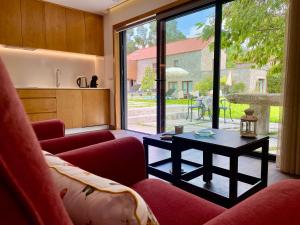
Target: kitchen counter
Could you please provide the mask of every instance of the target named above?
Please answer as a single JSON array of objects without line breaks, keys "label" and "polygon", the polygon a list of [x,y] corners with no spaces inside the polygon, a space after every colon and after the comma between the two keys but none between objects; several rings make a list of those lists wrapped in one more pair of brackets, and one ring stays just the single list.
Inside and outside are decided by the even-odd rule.
[{"label": "kitchen counter", "polygon": [[20,98],[23,103],[26,112],[32,122],[51,119],[59,119],[64,121],[66,128],[76,128],[103,125],[109,125],[110,121],[110,89],[106,88],[62,88],[50,87],[46,88],[28,87],[20,87],[16,89]]},{"label": "kitchen counter", "polygon": [[109,88],[86,88],[70,87],[63,87],[59,88],[53,87],[16,87],[16,89],[20,89],[35,90],[40,90],[38,89],[45,90],[109,90]]}]

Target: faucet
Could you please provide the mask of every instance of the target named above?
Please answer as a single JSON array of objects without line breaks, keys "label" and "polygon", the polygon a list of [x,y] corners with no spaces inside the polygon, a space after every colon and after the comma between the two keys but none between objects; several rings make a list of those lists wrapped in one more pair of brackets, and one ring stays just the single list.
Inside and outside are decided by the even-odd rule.
[{"label": "faucet", "polygon": [[56,87],[59,88],[60,87],[59,76],[61,74],[61,70],[60,69],[56,69],[56,74],[55,72],[56,78]]}]

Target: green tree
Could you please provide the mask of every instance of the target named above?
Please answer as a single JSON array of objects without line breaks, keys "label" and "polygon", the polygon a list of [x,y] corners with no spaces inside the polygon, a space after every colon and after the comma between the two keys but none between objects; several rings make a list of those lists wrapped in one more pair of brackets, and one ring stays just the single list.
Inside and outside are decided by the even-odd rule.
[{"label": "green tree", "polygon": [[[156,30],[157,26],[156,22],[151,22],[150,24],[146,24],[130,29],[126,30],[127,48],[127,54],[129,54],[139,49],[155,46],[156,46],[157,40]],[[173,21],[168,22],[166,28],[166,34],[167,32],[166,39],[167,43],[176,41],[186,39],[186,37],[183,32],[182,32],[178,29],[177,22],[176,20],[171,20]]]},{"label": "green tree", "polygon": [[237,83],[233,83],[232,87],[229,89],[230,93],[240,93],[244,91],[246,87],[244,83],[243,82],[239,82]]},{"label": "green tree", "polygon": [[[282,74],[283,64],[285,25],[285,21],[287,5],[287,0],[237,0],[224,5],[223,11],[222,40],[222,49],[225,49],[227,56],[227,64],[230,68],[236,63],[252,63],[255,67],[260,68],[264,66],[269,66],[268,77],[272,77],[273,74]],[[214,37],[214,18],[212,18],[207,25],[201,23],[197,23],[198,28],[201,29],[200,37],[206,40]]]},{"label": "green tree", "polygon": [[166,43],[173,42],[186,39],[186,37],[183,32],[182,32],[178,29],[177,22],[176,20],[171,20],[166,23]]},{"label": "green tree", "polygon": [[282,77],[280,73],[276,73],[274,74],[268,73],[267,76],[267,88],[269,93],[279,93],[281,90],[281,85]]},{"label": "green tree", "polygon": [[199,92],[200,95],[204,96],[208,95],[208,92],[213,89],[213,77],[210,75],[206,77],[201,80],[195,84],[194,89]]},{"label": "green tree", "polygon": [[153,94],[151,92],[154,87],[156,75],[154,69],[152,67],[148,66],[145,69],[144,76],[141,83],[141,90],[148,93],[149,95]]},{"label": "green tree", "polygon": [[130,29],[126,31],[126,36],[127,44],[126,42],[127,48],[127,54],[129,54],[137,50],[139,48],[136,45],[135,41],[134,40],[134,30],[132,29]]}]

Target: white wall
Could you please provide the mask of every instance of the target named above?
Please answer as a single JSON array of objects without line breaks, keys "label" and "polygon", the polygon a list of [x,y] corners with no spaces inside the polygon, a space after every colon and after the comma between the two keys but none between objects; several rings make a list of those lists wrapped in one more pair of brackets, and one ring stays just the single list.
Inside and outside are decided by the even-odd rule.
[{"label": "white wall", "polygon": [[[104,67],[104,61],[103,57],[98,57],[89,55],[43,50],[38,50],[32,51],[28,50],[0,47],[0,56],[3,60],[11,77],[15,87],[55,87],[55,75],[56,69],[60,69],[61,71],[60,79],[61,87],[77,87],[76,82],[76,78],[79,76],[86,76],[90,79],[90,75],[97,74],[103,81]],[[100,82],[103,88],[104,82]]]},{"label": "white wall", "polygon": [[[145,13],[162,6],[176,1],[177,0],[134,0],[123,3],[119,6],[112,9],[109,13],[104,16],[104,40],[105,46],[104,50],[105,74],[105,83],[111,90],[111,102],[113,103],[114,99],[113,71],[113,25],[120,23],[129,19]],[[112,116],[114,113],[114,105],[115,104],[111,104],[111,110]],[[114,118],[115,117],[111,116],[111,123],[114,123]]]}]

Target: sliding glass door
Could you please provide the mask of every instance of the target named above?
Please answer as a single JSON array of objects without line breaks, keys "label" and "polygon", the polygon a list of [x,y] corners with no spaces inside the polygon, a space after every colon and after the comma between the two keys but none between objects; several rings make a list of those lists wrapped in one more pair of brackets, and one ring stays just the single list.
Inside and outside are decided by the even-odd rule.
[{"label": "sliding glass door", "polygon": [[199,0],[156,16],[156,21],[142,24],[123,31],[126,35],[123,41],[123,52],[124,58],[121,70],[126,72],[126,81],[123,86],[125,106],[125,128],[146,133],[155,133],[174,130],[174,125],[184,125],[185,131],[193,131],[204,128],[216,128],[239,131],[239,122],[244,110],[250,107],[254,109],[258,119],[258,134],[271,135],[270,148],[274,154],[277,147],[277,138],[280,121],[281,88],[284,48],[285,25],[287,8],[287,0],[270,0],[266,1],[252,0],[243,0],[203,1]]},{"label": "sliding glass door", "polygon": [[156,97],[157,99],[156,87],[156,21],[145,23],[123,31],[123,39],[121,43],[123,52],[123,68],[124,73],[123,82],[123,108],[123,128],[144,133],[150,133],[154,134],[157,130],[156,126],[157,116],[157,105]]},{"label": "sliding glass door", "polygon": [[166,88],[165,99],[165,131],[173,131],[175,125],[184,125],[185,131],[193,131],[203,128],[212,127],[212,120],[213,84],[214,52],[213,37],[207,40],[202,37],[208,32],[213,36],[214,34],[214,27],[208,31],[202,28],[208,23],[215,18],[215,6],[204,8],[193,12],[165,20],[165,60],[166,64],[165,71]]}]

